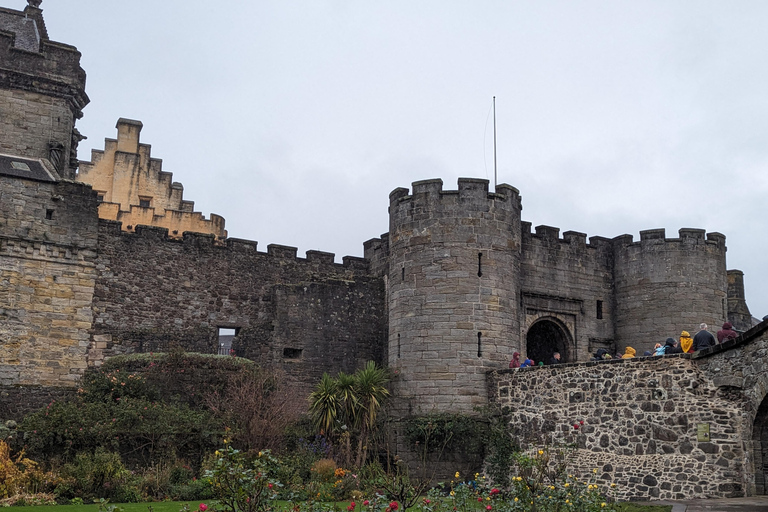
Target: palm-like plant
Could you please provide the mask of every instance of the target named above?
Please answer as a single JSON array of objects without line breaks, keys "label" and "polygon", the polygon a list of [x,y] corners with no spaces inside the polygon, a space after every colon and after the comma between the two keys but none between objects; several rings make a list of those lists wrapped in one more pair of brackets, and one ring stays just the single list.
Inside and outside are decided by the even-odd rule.
[{"label": "palm-like plant", "polygon": [[326,373],[309,397],[309,412],[314,425],[325,435],[332,438],[338,435],[339,428],[346,428],[346,433],[341,436],[346,443],[346,456],[351,459],[350,430],[354,427],[358,432],[358,442],[355,465],[359,467],[366,461],[369,438],[374,429],[378,414],[389,393],[386,385],[389,380],[388,372],[371,361],[362,369],[351,375],[341,372],[335,379]]},{"label": "palm-like plant", "polygon": [[358,371],[355,375],[357,396],[361,410],[359,414],[359,421],[360,435],[358,441],[358,450],[356,464],[359,468],[367,457],[368,439],[375,426],[376,419],[383,403],[390,394],[386,386],[389,379],[388,373],[385,369],[377,367],[374,361],[369,361],[364,369]]},{"label": "palm-like plant", "polygon": [[329,434],[334,431],[337,419],[339,415],[339,400],[337,394],[337,381],[328,374],[324,373],[315,390],[310,394],[309,399],[310,403],[309,412],[311,418],[316,428],[325,434]]}]

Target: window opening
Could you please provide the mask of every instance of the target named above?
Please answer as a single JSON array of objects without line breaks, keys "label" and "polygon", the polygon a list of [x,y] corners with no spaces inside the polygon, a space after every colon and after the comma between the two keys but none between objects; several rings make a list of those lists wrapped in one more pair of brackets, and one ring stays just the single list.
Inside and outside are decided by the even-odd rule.
[{"label": "window opening", "polygon": [[401,335],[399,333],[397,336],[397,358],[400,358],[401,356],[401,350],[400,339]]},{"label": "window opening", "polygon": [[283,357],[286,359],[298,359],[301,357],[303,349],[285,347],[283,350]]},{"label": "window opening", "polygon": [[403,266],[401,269],[401,281],[404,281],[405,275],[405,269]]},{"label": "window opening", "polygon": [[47,209],[46,212],[46,219],[48,220],[52,220],[53,218],[54,210],[52,209]]},{"label": "window opening", "polygon": [[151,205],[151,197],[147,197],[141,196],[139,198],[139,205],[140,207],[149,208]]},{"label": "window opening", "polygon": [[603,317],[603,301],[601,300],[597,300],[596,305],[596,315],[597,319],[602,319]]},{"label": "window opening", "polygon": [[16,170],[23,171],[31,172],[29,165],[23,162],[13,161],[12,160],[11,165],[12,169]]},{"label": "window opening", "polygon": [[477,336],[477,357],[482,357],[482,351],[481,347],[482,339],[482,333],[478,331]]},{"label": "window opening", "polygon": [[232,348],[233,341],[239,329],[237,328],[232,328],[218,327],[218,355],[235,355],[233,347]]},{"label": "window opening", "polygon": [[478,277],[482,277],[482,253],[478,253],[478,271],[477,273]]}]

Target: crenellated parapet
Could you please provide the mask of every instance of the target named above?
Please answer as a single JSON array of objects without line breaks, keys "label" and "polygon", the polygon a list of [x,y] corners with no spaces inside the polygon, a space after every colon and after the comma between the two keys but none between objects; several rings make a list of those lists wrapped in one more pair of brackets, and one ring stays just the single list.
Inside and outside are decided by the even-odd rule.
[{"label": "crenellated parapet", "polygon": [[298,255],[298,248],[277,244],[269,244],[266,251],[259,251],[257,241],[236,238],[218,239],[212,234],[196,232],[185,232],[178,236],[171,234],[167,228],[148,225],[134,225],[130,231],[123,229],[120,222],[107,219],[99,219],[99,229],[101,234],[112,239],[111,245],[116,242],[130,245],[139,244],[144,246],[144,250],[163,252],[167,250],[184,250],[211,251],[223,259],[242,258],[253,261],[263,260],[279,265],[283,263],[295,263],[301,265],[308,265],[333,271],[341,270],[368,276],[370,263],[367,259],[353,256],[342,256],[342,263],[335,263],[335,253],[313,250],[306,251],[304,259]]},{"label": "crenellated parapet", "polygon": [[140,121],[121,118],[116,124],[118,139],[105,139],[105,150],[93,150],[91,162],[81,162],[77,180],[92,185],[100,198],[99,217],[121,222],[124,230],[131,231],[138,225],[149,225],[167,228],[171,236],[179,238],[187,231],[213,234],[218,239],[226,238],[225,221],[223,217],[212,213],[208,219],[202,213],[194,211],[194,203],[183,198],[183,184],[173,181],[173,174],[162,170],[162,160],[151,157],[151,145],[140,143],[140,133],[143,126]]}]

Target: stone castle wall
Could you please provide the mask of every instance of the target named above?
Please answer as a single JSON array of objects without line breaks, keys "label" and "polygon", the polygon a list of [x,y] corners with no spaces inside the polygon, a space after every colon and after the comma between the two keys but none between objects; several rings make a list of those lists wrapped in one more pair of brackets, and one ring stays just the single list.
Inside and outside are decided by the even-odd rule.
[{"label": "stone castle wall", "polygon": [[613,280],[613,256],[610,240],[599,237],[591,237],[588,245],[585,234],[567,230],[560,239],[558,228],[537,225],[535,233],[531,233],[531,223],[522,222],[522,252],[521,275],[522,287],[521,330],[518,336],[522,340],[520,353],[525,354],[525,337],[532,324],[541,319],[555,319],[568,330],[572,338],[562,359],[566,361],[586,360],[598,348],[607,347],[612,348],[614,343]]},{"label": "stone castle wall", "polygon": [[238,355],[268,365],[279,366],[309,389],[324,373],[353,372],[370,359],[383,364],[385,346],[384,287],[381,279],[369,276],[367,262],[361,258],[345,257],[343,264],[334,264],[334,254],[308,250],[306,258],[298,258],[294,247],[269,245],[266,252],[258,252],[256,242],[229,238],[224,244],[216,243],[213,235],[185,233],[183,240],[169,238],[166,229],[141,226],[133,233],[121,232],[119,223],[101,220],[99,234],[98,276],[95,284],[93,337],[95,345],[89,356],[92,364],[116,353],[166,351],[175,346],[203,353],[216,353],[218,349],[218,328],[229,328],[237,330],[232,345]]},{"label": "stone castle wall", "polygon": [[[761,370],[768,347],[768,321],[749,332],[750,343],[739,339],[696,354],[695,358],[685,355],[568,364],[561,366],[489,372],[489,400],[509,410],[511,432],[527,449],[557,442],[575,442],[577,446],[568,471],[593,476],[601,484],[617,483],[617,496],[621,499],[688,499],[696,497],[728,497],[754,493],[756,468],[759,482],[757,489],[762,493],[765,488],[761,465],[761,435],[768,440],[768,411],[758,414],[768,388],[768,379]],[[572,426],[583,419],[584,425],[577,431]]]},{"label": "stone castle wall", "polygon": [[91,306],[96,275],[95,265],[97,236],[96,201],[89,188],[72,182],[44,183],[0,176],[0,225],[3,229],[0,239],[0,386],[30,386],[73,387],[86,367],[86,353],[90,344]]}]

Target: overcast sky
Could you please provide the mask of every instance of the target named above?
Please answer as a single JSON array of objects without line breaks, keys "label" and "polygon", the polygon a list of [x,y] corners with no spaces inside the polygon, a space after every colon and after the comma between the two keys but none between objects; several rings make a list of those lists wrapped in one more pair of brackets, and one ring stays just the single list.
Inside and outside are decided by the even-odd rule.
[{"label": "overcast sky", "polygon": [[[663,227],[672,238],[680,227],[702,228],[727,235],[728,268],[744,270],[748,305],[754,316],[768,315],[768,172],[768,1],[751,1],[446,1],[350,1],[45,0],[42,5],[50,38],[79,47],[91,102],[77,128],[89,139],[81,143],[79,159],[90,160],[90,148],[103,148],[104,137],[114,138],[119,116],[143,121],[142,137],[201,212],[224,215],[229,236],[257,240],[262,251],[271,243],[335,252],[337,261],[344,255],[362,256],[362,243],[388,230],[388,193],[422,179],[442,177],[445,189],[456,189],[457,177],[493,178],[492,121],[488,118],[494,94],[497,98],[499,182],[517,186],[523,197],[523,220],[606,237]],[[5,0],[4,5],[23,9],[23,0]]]}]

